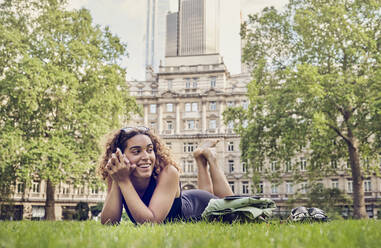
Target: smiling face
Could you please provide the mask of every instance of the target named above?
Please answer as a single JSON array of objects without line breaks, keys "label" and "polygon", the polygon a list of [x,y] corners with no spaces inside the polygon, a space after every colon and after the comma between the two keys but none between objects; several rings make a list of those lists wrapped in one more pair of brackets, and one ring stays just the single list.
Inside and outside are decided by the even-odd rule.
[{"label": "smiling face", "polygon": [[136,168],[133,172],[131,176],[138,178],[146,178],[151,176],[155,165],[156,157],[153,144],[149,136],[142,134],[138,134],[127,140],[127,146],[124,152],[128,159],[132,164],[136,164]]}]

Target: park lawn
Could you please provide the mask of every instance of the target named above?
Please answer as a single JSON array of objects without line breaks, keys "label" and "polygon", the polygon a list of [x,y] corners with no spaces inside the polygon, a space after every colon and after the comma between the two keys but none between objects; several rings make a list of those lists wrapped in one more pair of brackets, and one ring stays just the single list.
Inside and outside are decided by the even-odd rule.
[{"label": "park lawn", "polygon": [[344,220],[325,223],[302,223],[295,224],[274,222],[267,224],[230,224],[200,222],[196,223],[177,223],[157,225],[146,224],[138,226],[125,222],[117,226],[102,226],[99,222],[93,221],[78,222],[74,221],[59,221],[55,222],[41,221],[0,221],[0,247],[15,247],[19,248],[26,247],[76,247],[80,248],[89,247],[171,247],[261,247],[309,247],[346,247],[381,247],[381,221],[371,220]]}]

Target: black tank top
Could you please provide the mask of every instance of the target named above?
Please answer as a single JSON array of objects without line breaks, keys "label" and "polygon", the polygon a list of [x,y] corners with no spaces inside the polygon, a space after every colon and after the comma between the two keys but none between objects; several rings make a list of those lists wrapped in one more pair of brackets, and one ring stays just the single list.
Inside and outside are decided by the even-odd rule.
[{"label": "black tank top", "polygon": [[[167,216],[164,221],[165,222],[171,221],[178,220],[182,218],[182,214],[181,207],[182,207],[181,202],[181,190],[180,192],[180,196],[177,198],[175,198],[172,206]],[[156,187],[156,181],[153,176],[151,176],[149,184],[146,190],[146,191],[141,199],[146,206],[148,207],[154,191]],[[136,224],[136,222],[132,216],[130,212],[123,196],[122,195],[122,199],[123,205],[131,221]]]}]

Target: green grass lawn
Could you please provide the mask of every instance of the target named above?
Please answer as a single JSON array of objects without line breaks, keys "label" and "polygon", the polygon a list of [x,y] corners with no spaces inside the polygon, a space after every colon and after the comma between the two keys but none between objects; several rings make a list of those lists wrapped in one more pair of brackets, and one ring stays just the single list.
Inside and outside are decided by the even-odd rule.
[{"label": "green grass lawn", "polygon": [[118,226],[103,226],[98,222],[92,221],[82,222],[62,221],[52,222],[42,221],[0,222],[0,247],[80,247],[165,247],[253,247],[324,247],[381,247],[381,221],[369,220],[357,221],[351,220],[349,221],[334,221],[327,223],[283,224],[276,222],[269,224],[227,224],[198,222],[200,223],[181,223],[157,225],[148,225],[135,226],[130,223],[123,223]]}]

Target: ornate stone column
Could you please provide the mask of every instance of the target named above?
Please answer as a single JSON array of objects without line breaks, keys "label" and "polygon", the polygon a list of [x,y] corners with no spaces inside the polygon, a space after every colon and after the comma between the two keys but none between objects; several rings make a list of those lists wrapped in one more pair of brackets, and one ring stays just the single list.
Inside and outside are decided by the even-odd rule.
[{"label": "ornate stone column", "polygon": [[158,132],[159,134],[163,134],[163,111],[162,104],[157,103],[159,104],[157,104],[158,118]]},{"label": "ornate stone column", "polygon": [[207,105],[206,101],[202,101],[202,133],[204,133],[205,134],[207,129],[207,125],[206,110],[206,105]]},{"label": "ornate stone column", "polygon": [[219,105],[219,122],[218,133],[224,133],[225,131],[225,126],[223,122],[223,112],[225,108],[225,102],[221,100],[222,101],[218,101]]},{"label": "ornate stone column", "polygon": [[176,135],[180,134],[180,102],[177,102],[176,105],[176,123],[175,134],[178,134]]},{"label": "ornate stone column", "polygon": [[148,104],[144,104],[143,106],[144,110],[143,119],[144,117],[144,126],[149,127],[148,118]]}]

